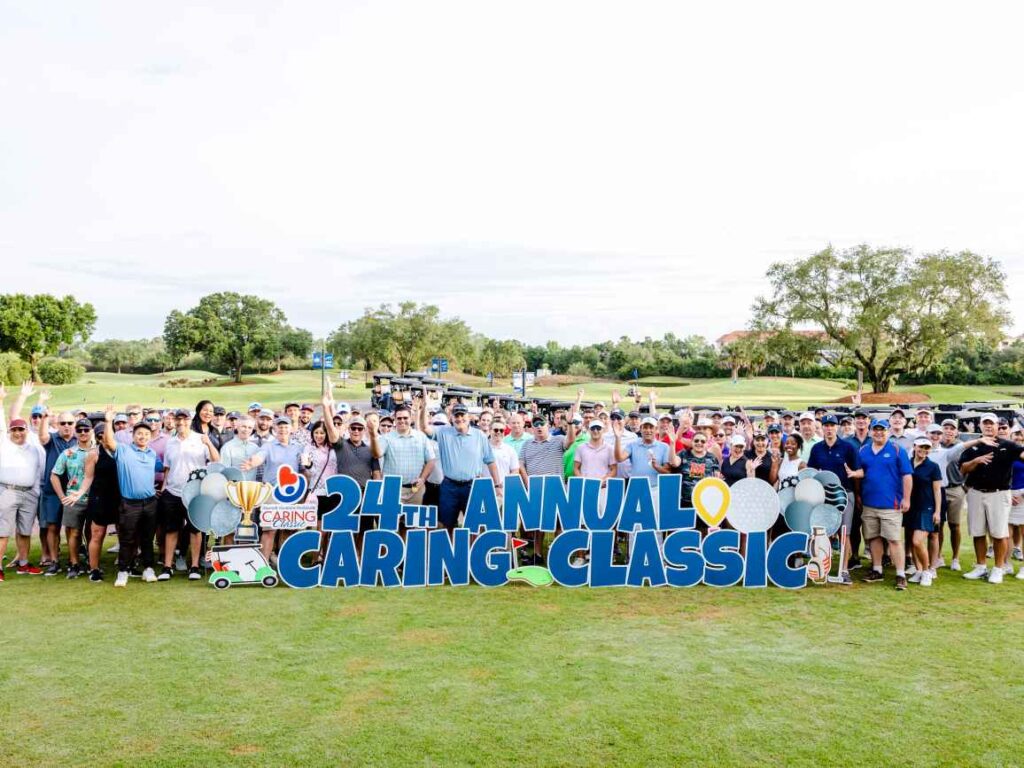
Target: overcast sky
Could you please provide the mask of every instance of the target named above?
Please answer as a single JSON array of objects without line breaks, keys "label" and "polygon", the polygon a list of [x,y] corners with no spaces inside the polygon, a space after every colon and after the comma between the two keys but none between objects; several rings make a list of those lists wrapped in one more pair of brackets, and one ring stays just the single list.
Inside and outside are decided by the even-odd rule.
[{"label": "overcast sky", "polygon": [[901,245],[919,251],[969,248],[1001,260],[1013,295],[1024,289],[1024,15],[1018,4],[882,3],[484,2],[82,2],[0,2],[0,291],[73,293],[98,308],[97,338],[157,336],[169,309],[190,307],[205,293],[227,289],[261,294],[279,303],[291,321],[320,335],[378,302],[429,301],[487,334],[535,343],[698,333],[712,339],[745,324],[769,262],[801,257],[827,245]]}]

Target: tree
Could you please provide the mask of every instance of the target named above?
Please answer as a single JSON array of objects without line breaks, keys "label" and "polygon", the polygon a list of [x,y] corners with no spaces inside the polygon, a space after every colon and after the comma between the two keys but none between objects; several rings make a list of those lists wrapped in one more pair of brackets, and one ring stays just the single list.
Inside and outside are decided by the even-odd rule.
[{"label": "tree", "polygon": [[310,331],[299,328],[295,328],[290,325],[285,325],[282,329],[272,348],[272,360],[278,372],[282,371],[282,366],[284,359],[290,356],[304,358],[309,357],[313,343],[313,337]]},{"label": "tree", "polygon": [[181,355],[191,352],[202,352],[214,366],[231,370],[235,382],[241,382],[243,369],[259,360],[272,360],[280,344],[286,321],[285,315],[273,302],[251,295],[242,295],[232,292],[223,292],[204,296],[196,307],[183,314],[175,310],[169,315],[165,324],[165,340],[168,350]]},{"label": "tree", "polygon": [[755,327],[779,330],[806,323],[823,331],[841,354],[832,362],[837,363],[844,357],[865,374],[876,392],[887,392],[900,374],[919,374],[939,362],[951,344],[967,338],[997,339],[1010,319],[1005,307],[1004,275],[997,261],[966,251],[953,254],[944,251],[913,257],[907,249],[875,249],[865,245],[837,252],[832,246],[794,263],[774,263],[767,272],[774,294],[757,299],[753,308]]},{"label": "tree", "polygon": [[92,365],[101,370],[115,370],[119,375],[123,368],[137,368],[142,362],[146,355],[146,342],[142,341],[122,340],[113,339],[90,344],[88,350]]},{"label": "tree", "polygon": [[38,362],[46,355],[57,355],[63,345],[71,345],[77,340],[85,342],[94,331],[96,320],[96,312],[90,303],[79,304],[71,295],[60,298],[47,294],[30,295],[22,294],[0,294],[0,351],[13,351],[28,363],[34,380],[39,380]]}]

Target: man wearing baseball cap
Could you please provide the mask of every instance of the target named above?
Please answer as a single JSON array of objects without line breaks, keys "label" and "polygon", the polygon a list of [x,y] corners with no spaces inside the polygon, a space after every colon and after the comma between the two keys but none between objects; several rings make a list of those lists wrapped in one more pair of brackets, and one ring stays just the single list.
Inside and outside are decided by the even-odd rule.
[{"label": "man wearing baseball cap", "polygon": [[24,575],[39,575],[42,570],[28,563],[30,539],[38,508],[38,491],[39,479],[45,464],[44,452],[40,446],[28,440],[28,425],[23,419],[15,418],[7,425],[4,410],[5,389],[0,383],[0,582],[4,580],[3,563],[9,537],[16,535],[17,554],[14,564],[18,573]]},{"label": "man wearing baseball cap", "polygon": [[890,558],[896,569],[896,590],[905,590],[907,585],[902,524],[904,514],[909,511],[912,487],[912,468],[906,452],[888,439],[889,422],[875,419],[871,424],[872,442],[859,451],[861,470],[846,473],[850,477],[862,477],[863,526],[865,539],[871,548],[872,570],[863,578],[866,583],[883,581],[883,544],[888,541]]},{"label": "man wearing baseball cap", "polygon": [[[821,471],[829,471],[837,475],[849,497],[843,515],[842,526],[846,529],[847,537],[845,550],[848,557],[853,553],[848,536],[861,521],[855,513],[855,493],[854,478],[849,473],[860,469],[859,452],[851,442],[838,438],[838,420],[834,414],[827,414],[822,417],[821,423],[824,435],[822,440],[813,445],[807,463],[808,467]],[[848,574],[848,563],[840,563],[840,576],[842,583],[848,585],[852,583]]]},{"label": "man wearing baseball cap", "polygon": [[[973,570],[964,574],[964,578],[976,580],[987,576],[989,583],[1001,583],[1005,571],[1012,570],[1008,560],[1010,491],[1014,461],[1024,458],[1024,451],[1014,441],[997,438],[998,418],[992,413],[985,413],[980,418],[982,437],[980,443],[967,448],[960,457],[960,468],[965,478],[969,534],[973,537],[977,564]],[[994,553],[994,566],[990,572],[987,563],[987,536],[992,537]]]},{"label": "man wearing baseball cap", "polygon": [[87,419],[79,419],[75,426],[77,444],[60,454],[47,480],[51,485],[61,501],[63,509],[63,517],[62,521],[68,546],[69,563],[67,573],[67,579],[74,579],[83,574],[83,569],[79,562],[79,548],[85,513],[88,503],[87,488],[85,484],[85,468],[87,456],[94,447],[92,422]]},{"label": "man wearing baseball cap", "polygon": [[803,462],[808,462],[811,450],[815,444],[822,439],[817,433],[817,421],[813,412],[806,411],[800,414],[799,421],[799,430],[800,434],[803,439],[803,446],[801,452],[800,457]]}]

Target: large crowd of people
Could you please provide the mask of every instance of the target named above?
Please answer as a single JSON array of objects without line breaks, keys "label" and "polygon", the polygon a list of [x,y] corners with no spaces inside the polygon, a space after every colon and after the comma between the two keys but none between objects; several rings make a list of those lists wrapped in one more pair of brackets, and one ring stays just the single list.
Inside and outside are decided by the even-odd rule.
[{"label": "large crowd of people", "polygon": [[[988,412],[979,417],[980,436],[963,436],[955,419],[936,424],[925,406],[909,414],[898,408],[881,417],[859,408],[850,413],[769,411],[755,422],[746,412],[659,411],[653,390],[646,410],[625,410],[617,393],[606,402],[583,402],[584,390],[565,408],[473,406],[457,401],[429,408],[419,396],[386,410],[358,409],[334,400],[329,386],[318,403],[288,402],[276,410],[254,401],[245,412],[230,411],[204,399],[193,409],[128,407],[96,414],[48,409],[49,394],[26,382],[7,406],[7,391],[0,385],[0,583],[10,574],[104,581],[102,558],[108,534],[117,531],[115,587],[124,587],[134,575],[145,582],[168,581],[178,573],[201,580],[206,535],[191,524],[183,498],[186,483],[211,462],[238,469],[246,480],[274,479],[282,465],[304,475],[321,515],[330,509],[325,480],[336,473],[351,476],[360,486],[388,474],[402,477],[402,503],[437,507],[437,523],[450,531],[459,525],[475,477],[491,477],[500,498],[507,476],[583,476],[602,480],[681,475],[681,505],[691,506],[694,486],[705,477],[721,477],[728,485],[751,476],[778,487],[807,468],[833,472],[848,493],[838,577],[841,584],[852,584],[851,572],[863,569],[863,582],[882,582],[887,565],[895,571],[895,589],[906,590],[908,582],[930,587],[943,567],[959,572],[963,524],[973,543],[975,563],[962,577],[996,584],[1015,572],[1012,561],[1024,559],[1024,428]],[[545,534],[527,530],[530,543],[519,562],[544,563]],[[271,561],[285,533],[261,531],[259,545]],[[38,536],[39,564],[30,562],[34,535]],[[362,516],[360,535],[373,525]],[[944,560],[947,530],[951,559]],[[15,556],[5,560],[11,537]],[[22,413],[35,396],[27,420]],[[786,530],[781,518],[773,534]]]}]

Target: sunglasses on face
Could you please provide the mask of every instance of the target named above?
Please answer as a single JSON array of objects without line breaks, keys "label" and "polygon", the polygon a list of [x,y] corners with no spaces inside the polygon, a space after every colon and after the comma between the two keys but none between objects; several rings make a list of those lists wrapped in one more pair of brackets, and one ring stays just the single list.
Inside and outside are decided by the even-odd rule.
[{"label": "sunglasses on face", "polygon": [[492,432],[496,434],[503,434],[504,432],[504,428],[500,427],[492,428]]},{"label": "sunglasses on face", "polygon": [[13,427],[9,429],[12,432],[22,432],[26,431],[24,427]]},{"label": "sunglasses on face", "polygon": [[79,427],[75,429],[76,433],[87,433],[92,431],[91,427]]},{"label": "sunglasses on face", "polygon": [[693,444],[697,445],[701,445],[706,444],[706,440],[704,439],[693,439]]},{"label": "sunglasses on face", "polygon": [[163,422],[162,421],[162,419],[158,417],[147,417],[145,420],[146,423],[154,423],[154,424]]},{"label": "sunglasses on face", "polygon": [[61,421],[57,423],[61,426],[70,426],[74,425],[75,421]]},{"label": "sunglasses on face", "polygon": [[33,419],[39,419],[44,417],[40,414],[32,414],[31,417]]},{"label": "sunglasses on face", "polygon": [[362,426],[354,425],[350,427],[350,431],[362,431],[364,428]]}]

